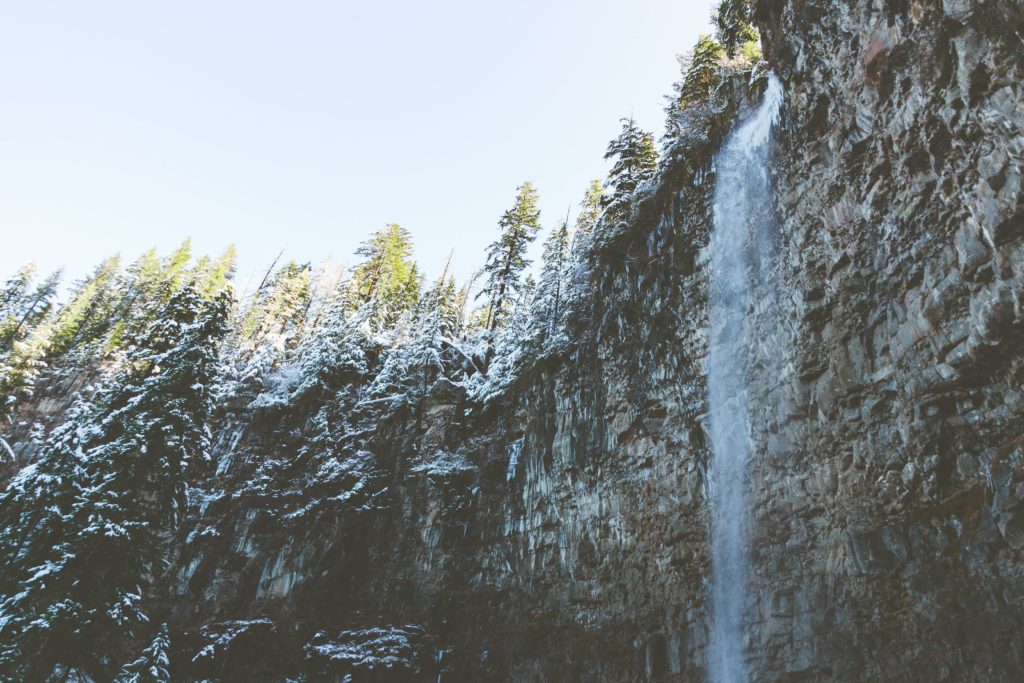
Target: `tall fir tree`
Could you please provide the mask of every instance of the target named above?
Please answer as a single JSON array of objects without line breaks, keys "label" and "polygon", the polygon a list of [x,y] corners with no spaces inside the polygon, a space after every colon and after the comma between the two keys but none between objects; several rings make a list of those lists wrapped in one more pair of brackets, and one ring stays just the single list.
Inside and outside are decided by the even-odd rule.
[{"label": "tall fir tree", "polygon": [[680,63],[683,74],[681,80],[674,85],[675,95],[675,106],[681,109],[708,100],[714,89],[721,83],[721,62],[723,55],[722,45],[713,36],[701,35],[692,52],[681,58]]},{"label": "tall fir tree", "polygon": [[27,287],[7,305],[6,319],[0,322],[0,352],[10,350],[15,341],[29,336],[34,328],[49,317],[53,309],[62,274],[60,270],[49,276],[33,289]]},{"label": "tall fir tree", "polygon": [[139,658],[124,667],[116,679],[114,683],[170,683],[169,662],[169,654],[171,643],[167,624],[163,624],[156,636]]},{"label": "tall fir tree", "polygon": [[390,224],[375,233],[361,245],[355,254],[365,259],[353,269],[350,287],[349,311],[352,312],[369,303],[373,309],[372,323],[377,330],[386,329],[396,324],[403,314],[415,306],[419,296],[420,284],[418,269],[412,258],[413,245],[410,233],[398,224]]},{"label": "tall fir tree", "polygon": [[19,303],[26,295],[34,278],[37,267],[35,263],[29,263],[22,267],[13,275],[6,280],[0,290],[0,322],[12,314],[12,309],[16,309]]},{"label": "tall fir tree", "polygon": [[301,264],[293,260],[278,269],[256,292],[243,314],[241,335],[244,340],[254,347],[260,345],[267,337],[282,337],[289,340],[297,339],[303,329],[306,315],[311,299],[312,270],[310,264]]},{"label": "tall fir tree", "polygon": [[574,242],[587,237],[594,231],[603,213],[604,197],[604,188],[601,180],[596,179],[591,182],[586,191],[584,198],[580,203],[580,210],[575,225]]},{"label": "tall fir tree", "polygon": [[571,237],[568,216],[565,221],[556,229],[552,231],[545,243],[540,274],[532,304],[533,310],[530,321],[531,335],[541,347],[554,341],[560,331],[566,296],[566,289]]},{"label": "tall fir tree", "polygon": [[658,156],[652,134],[639,128],[632,117],[622,119],[622,129],[618,137],[611,141],[605,155],[605,159],[613,159],[614,162],[605,185],[612,190],[612,195],[607,201],[609,205],[617,204],[622,200],[630,198],[641,183],[652,176],[657,167]]},{"label": "tall fir tree", "polygon": [[730,57],[734,56],[738,48],[758,40],[759,36],[757,31],[753,26],[753,4],[751,0],[722,0],[714,11],[712,19],[716,29],[716,35],[721,46]]},{"label": "tall fir tree", "polygon": [[22,472],[0,499],[0,519],[19,522],[16,534],[2,541],[3,633],[6,646],[0,653],[0,672],[16,680],[49,680],[53,675],[110,681],[117,674],[135,631],[146,622],[143,605],[145,587],[161,568],[160,540],[174,522],[183,503],[188,465],[208,458],[209,438],[206,422],[211,412],[217,347],[225,332],[230,297],[226,292],[213,301],[204,301],[193,285],[186,285],[151,315],[155,323],[135,341],[121,371],[99,391],[92,404],[78,409],[50,437],[38,462]]},{"label": "tall fir tree", "polygon": [[484,297],[489,307],[486,324],[487,328],[492,331],[499,326],[509,305],[522,290],[521,275],[530,263],[526,256],[528,247],[535,239],[541,227],[538,193],[533,184],[527,181],[517,188],[516,200],[512,208],[505,212],[499,222],[499,238],[489,246],[483,272],[487,282],[477,297]]},{"label": "tall fir tree", "polygon": [[192,278],[196,283],[200,294],[205,298],[210,299],[214,298],[227,287],[234,278],[237,261],[237,250],[235,245],[229,245],[221,255],[216,258],[211,258],[207,256],[203,256],[192,271]]},{"label": "tall fir tree", "polygon": [[49,355],[56,356],[69,352],[73,348],[86,347],[104,337],[110,330],[121,294],[121,260],[118,254],[103,261],[89,276],[75,284],[67,303],[62,307],[55,318]]}]

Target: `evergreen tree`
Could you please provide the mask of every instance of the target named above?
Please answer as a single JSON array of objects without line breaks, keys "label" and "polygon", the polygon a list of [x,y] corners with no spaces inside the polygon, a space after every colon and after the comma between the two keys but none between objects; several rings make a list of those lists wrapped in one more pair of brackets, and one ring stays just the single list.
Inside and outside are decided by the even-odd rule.
[{"label": "evergreen tree", "polygon": [[675,85],[675,106],[682,109],[696,103],[703,102],[709,99],[713,91],[721,82],[721,62],[723,55],[722,45],[713,37],[702,34],[691,53],[680,60],[683,75],[681,81]]},{"label": "evergreen tree", "polygon": [[220,256],[215,259],[205,256],[201,258],[192,272],[192,277],[197,284],[200,294],[207,299],[212,299],[225,289],[234,278],[237,260],[237,248],[231,244]]},{"label": "evergreen tree", "polygon": [[581,209],[576,221],[574,244],[581,239],[589,236],[597,226],[603,212],[604,200],[604,187],[600,180],[594,179],[590,184],[580,205]]},{"label": "evergreen tree", "polygon": [[35,327],[50,316],[53,307],[62,272],[58,271],[49,276],[32,291],[28,291],[28,286],[8,303],[5,319],[0,325],[0,352],[9,351],[16,341],[30,334]]},{"label": "evergreen tree", "polygon": [[348,383],[354,383],[368,374],[369,370],[366,348],[370,346],[367,333],[373,309],[369,302],[349,317],[346,313],[344,303],[339,299],[331,304],[320,323],[299,348],[295,360],[283,370],[284,375],[271,391],[262,395],[253,403],[253,407],[265,408],[282,404],[293,404],[305,400],[310,396],[322,397]]},{"label": "evergreen tree", "polygon": [[138,659],[124,667],[114,683],[170,683],[169,664],[169,652],[171,643],[167,624],[163,624],[158,634]]},{"label": "evergreen tree", "polygon": [[350,313],[367,304],[373,304],[373,324],[376,329],[385,329],[394,325],[405,312],[411,310],[418,300],[420,284],[417,268],[411,257],[413,248],[410,233],[397,224],[390,224],[375,233],[355,253],[365,259],[353,269],[353,276],[350,284],[351,292],[348,306]]},{"label": "evergreen tree", "polygon": [[56,315],[49,352],[52,357],[66,353],[74,347],[83,347],[101,339],[109,332],[122,293],[120,289],[120,256],[116,255],[103,261],[90,276],[76,283],[67,302]]},{"label": "evergreen tree", "polygon": [[608,204],[616,204],[621,200],[630,198],[640,183],[652,176],[657,166],[658,157],[652,134],[639,128],[632,118],[620,120],[623,124],[621,134],[609,144],[605,159],[615,159],[605,185],[614,191]]},{"label": "evergreen tree", "polygon": [[565,303],[566,276],[569,262],[570,238],[568,216],[560,227],[552,231],[545,243],[540,276],[532,304],[533,312],[530,321],[530,335],[539,346],[554,340],[559,330]]},{"label": "evergreen tree", "polygon": [[722,0],[713,14],[713,22],[716,27],[716,34],[721,46],[730,57],[734,56],[738,48],[744,45],[758,40],[758,34],[752,25],[753,8],[751,0]]},{"label": "evergreen tree", "polygon": [[0,292],[0,330],[5,329],[8,324],[12,325],[16,323],[23,300],[27,297],[28,292],[35,275],[36,267],[35,263],[29,263],[21,268],[5,282]]},{"label": "evergreen tree", "polygon": [[186,240],[166,258],[160,258],[155,249],[147,251],[129,266],[120,287],[122,293],[121,300],[115,313],[115,322],[108,334],[104,350],[109,352],[121,348],[125,340],[137,338],[147,329],[162,306],[190,280],[188,266],[192,253],[190,240]]},{"label": "evergreen tree", "polygon": [[528,337],[532,306],[536,284],[532,276],[528,275],[525,279],[506,322],[497,333],[493,349],[493,356],[485,374],[474,375],[468,385],[470,394],[478,401],[485,402],[503,393],[516,379],[525,359],[531,351],[523,341]]},{"label": "evergreen tree", "polygon": [[35,288],[31,288],[31,269],[24,268],[6,284],[4,295],[6,303],[0,319],[0,419],[12,414],[20,397],[31,393],[36,378],[45,366],[45,356],[49,347],[52,333],[52,322],[51,315],[59,284],[60,272],[54,273]]},{"label": "evergreen tree", "polygon": [[36,380],[47,365],[45,360],[50,346],[52,324],[44,323],[35,327],[27,338],[16,340],[9,351],[0,355],[0,419],[10,416],[17,406],[19,399],[33,394]]},{"label": "evergreen tree", "polygon": [[269,337],[279,336],[288,339],[297,338],[303,329],[306,315],[311,299],[312,270],[310,264],[300,264],[295,261],[291,261],[276,272],[256,293],[243,316],[241,337],[255,347]]},{"label": "evergreen tree", "polygon": [[[147,621],[142,609],[143,588],[160,568],[159,540],[175,520],[184,501],[185,477],[189,464],[208,457],[209,441],[206,420],[211,411],[217,346],[225,331],[230,298],[226,293],[213,302],[204,302],[193,285],[187,285],[151,316],[155,324],[136,340],[121,372],[98,393],[94,408],[82,407],[50,438],[38,463],[22,472],[0,502],[0,518],[21,521],[19,535],[3,543],[4,641],[10,645],[0,653],[0,671],[17,680],[46,680],[53,675],[82,675],[94,680],[111,680],[133,631]],[[39,502],[40,494],[58,501],[53,504]],[[42,514],[49,524],[31,523]]]},{"label": "evergreen tree", "polygon": [[[41,646],[44,632],[48,643],[56,647],[69,647],[86,617],[80,604],[66,596],[77,579],[72,572],[76,559],[71,550],[75,528],[74,510],[88,483],[86,450],[98,437],[94,405],[80,396],[61,424],[48,437],[35,462],[17,474],[0,497],[0,593],[3,597],[0,605],[0,677],[4,680],[47,680],[54,667],[53,658],[36,662],[34,655]],[[90,662],[65,660],[65,666],[92,671]],[[78,652],[69,650],[65,657],[78,659]]]},{"label": "evergreen tree", "polygon": [[488,278],[478,297],[486,297],[489,307],[487,328],[493,330],[498,327],[509,303],[522,289],[521,274],[531,262],[526,257],[527,247],[535,240],[540,227],[540,211],[538,207],[538,194],[532,183],[526,182],[518,188],[515,202],[512,208],[506,211],[499,222],[499,238],[488,247],[487,260],[482,273]]}]

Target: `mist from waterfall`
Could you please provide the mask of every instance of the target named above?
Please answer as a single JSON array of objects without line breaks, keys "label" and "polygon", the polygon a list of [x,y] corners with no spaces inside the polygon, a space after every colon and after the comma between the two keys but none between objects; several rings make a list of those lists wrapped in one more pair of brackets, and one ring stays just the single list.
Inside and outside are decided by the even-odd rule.
[{"label": "mist from waterfall", "polygon": [[713,211],[714,225],[710,242],[711,272],[709,299],[709,329],[708,382],[712,455],[709,475],[712,582],[710,592],[712,614],[708,661],[709,680],[713,683],[747,682],[744,620],[749,564],[749,511],[747,501],[747,472],[751,457],[750,416],[747,404],[752,352],[749,327],[752,313],[774,298],[766,258],[770,255],[774,225],[768,169],[771,131],[778,120],[783,91],[779,79],[770,74],[764,99],[758,109],[732,133],[716,159],[716,182]]}]

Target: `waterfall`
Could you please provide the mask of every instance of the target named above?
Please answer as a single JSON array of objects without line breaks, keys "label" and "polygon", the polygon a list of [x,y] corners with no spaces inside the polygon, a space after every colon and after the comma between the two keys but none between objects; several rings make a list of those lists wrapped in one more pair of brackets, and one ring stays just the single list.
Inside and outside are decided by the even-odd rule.
[{"label": "waterfall", "polygon": [[737,683],[749,680],[744,657],[745,642],[743,621],[748,573],[748,507],[746,502],[747,470],[751,455],[750,422],[747,399],[751,365],[750,313],[774,299],[767,264],[762,262],[771,252],[773,222],[768,171],[770,134],[777,121],[782,99],[782,85],[774,75],[770,75],[765,97],[758,109],[731,134],[716,159],[716,176],[711,243],[711,276],[709,298],[709,328],[708,383],[712,455],[709,475],[712,582],[711,587],[711,630],[707,665],[711,683]]}]

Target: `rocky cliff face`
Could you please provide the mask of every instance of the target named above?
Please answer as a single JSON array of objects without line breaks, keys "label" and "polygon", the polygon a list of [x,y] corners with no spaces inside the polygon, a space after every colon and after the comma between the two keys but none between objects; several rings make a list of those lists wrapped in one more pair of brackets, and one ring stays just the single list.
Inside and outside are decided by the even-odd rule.
[{"label": "rocky cliff face", "polygon": [[[758,353],[782,353],[781,371],[751,371],[753,564],[747,627],[750,671],[756,680],[1011,681],[1024,669],[1024,334],[1024,120],[1022,7],[1011,0],[762,1],[757,9],[767,58],[786,88],[771,168],[779,240],[770,247],[780,294],[772,312],[753,306],[744,345]],[[530,371],[498,404],[473,406],[457,387],[439,387],[417,409],[396,414],[369,433],[342,433],[327,444],[307,439],[311,410],[283,413],[227,405],[218,429],[218,474],[193,493],[193,505],[164,582],[179,678],[190,679],[422,680],[703,680],[709,627],[706,409],[707,289],[714,151],[730,127],[759,100],[763,78],[741,73],[725,85],[706,147],[670,165],[623,226],[613,226],[593,256],[593,300],[576,315],[577,348]],[[768,316],[784,321],[777,347],[763,345]]]}]

